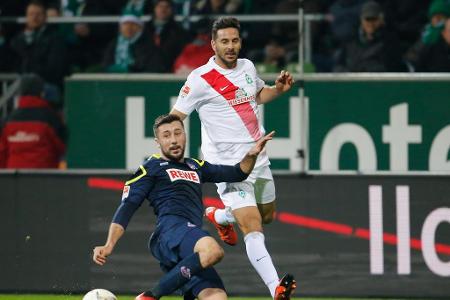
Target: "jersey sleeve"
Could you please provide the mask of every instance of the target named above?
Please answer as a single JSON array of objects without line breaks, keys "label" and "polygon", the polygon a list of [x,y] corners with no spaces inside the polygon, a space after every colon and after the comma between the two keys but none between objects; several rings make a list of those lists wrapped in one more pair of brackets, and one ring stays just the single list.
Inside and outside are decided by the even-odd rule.
[{"label": "jersey sleeve", "polygon": [[254,77],[255,79],[256,91],[258,94],[265,85],[265,81],[260,78],[256,69],[253,63],[249,59],[248,61]]},{"label": "jersey sleeve", "polygon": [[257,92],[261,91],[264,87],[265,86],[265,82],[260,78],[259,79],[258,74],[256,74],[256,90]]},{"label": "jersey sleeve", "polygon": [[117,209],[114,215],[112,222],[117,223],[121,225],[126,228],[133,215],[147,197],[154,185],[153,177],[148,173],[150,173],[148,169],[141,165],[135,173],[125,184],[122,196],[121,204]]},{"label": "jersey sleeve", "polygon": [[216,183],[221,182],[239,182],[245,180],[249,174],[244,173],[241,169],[239,163],[233,166],[227,165],[211,164],[205,161],[202,161],[203,163],[201,167],[201,174],[203,182],[212,182]]},{"label": "jersey sleeve", "polygon": [[187,115],[191,113],[197,108],[199,101],[201,87],[200,86],[199,78],[195,74],[191,73],[188,77],[185,83],[180,90],[177,100],[173,108]]}]

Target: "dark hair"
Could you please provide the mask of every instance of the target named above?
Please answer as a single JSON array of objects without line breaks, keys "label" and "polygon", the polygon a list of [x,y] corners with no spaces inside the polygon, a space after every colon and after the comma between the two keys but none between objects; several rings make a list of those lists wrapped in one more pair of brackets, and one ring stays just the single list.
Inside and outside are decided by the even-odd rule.
[{"label": "dark hair", "polygon": [[232,17],[222,17],[216,20],[215,20],[212,26],[212,39],[214,40],[216,39],[218,30],[228,28],[236,28],[240,33],[240,24],[238,20],[236,18]]},{"label": "dark hair", "polygon": [[36,96],[41,97],[44,91],[44,86],[45,82],[44,81],[40,76],[36,74],[31,73],[29,74],[25,74],[21,76],[20,81],[19,88],[19,92],[21,96]]},{"label": "dark hair", "polygon": [[184,126],[183,122],[179,116],[178,115],[170,114],[164,114],[166,115],[161,115],[156,118],[154,123],[153,128],[154,135],[156,138],[157,134],[156,133],[158,128],[162,125],[165,124],[169,124],[173,122],[178,121],[181,123],[183,128],[184,128]]},{"label": "dark hair", "polygon": [[154,11],[155,7],[161,2],[167,2],[172,8],[172,9],[174,8],[174,4],[172,0],[155,0],[153,1],[152,2],[152,9],[150,10]]},{"label": "dark hair", "polygon": [[31,5],[37,6],[41,7],[45,11],[47,7],[46,6],[42,1],[38,0],[33,0],[29,1],[26,7],[28,8]]}]

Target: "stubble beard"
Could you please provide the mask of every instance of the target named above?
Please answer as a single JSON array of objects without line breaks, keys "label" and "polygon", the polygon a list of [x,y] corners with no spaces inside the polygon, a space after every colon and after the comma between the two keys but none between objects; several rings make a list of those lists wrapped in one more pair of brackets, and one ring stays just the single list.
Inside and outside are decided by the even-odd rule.
[{"label": "stubble beard", "polygon": [[221,55],[220,53],[218,56],[218,57],[223,64],[228,68],[234,68],[237,64],[238,53],[236,53],[236,58],[231,61],[230,61],[225,58],[225,54]]},{"label": "stubble beard", "polygon": [[183,147],[181,153],[177,155],[172,155],[170,151],[171,150],[165,151],[163,152],[164,156],[170,160],[173,161],[179,162],[183,160],[184,156],[185,149]]}]

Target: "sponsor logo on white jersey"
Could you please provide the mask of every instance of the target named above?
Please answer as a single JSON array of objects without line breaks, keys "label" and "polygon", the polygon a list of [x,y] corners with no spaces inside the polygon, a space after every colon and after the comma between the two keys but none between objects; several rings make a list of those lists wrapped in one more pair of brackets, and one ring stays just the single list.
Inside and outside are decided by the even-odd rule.
[{"label": "sponsor logo on white jersey", "polygon": [[172,169],[167,169],[166,172],[168,173],[169,177],[172,182],[179,180],[184,180],[196,183],[200,183],[200,180],[196,171],[188,171],[171,168]]},{"label": "sponsor logo on white jersey", "polygon": [[183,98],[187,96],[188,95],[190,91],[190,87],[186,85],[185,85],[181,88],[180,93],[180,97],[184,97]]},{"label": "sponsor logo on white jersey", "polygon": [[229,105],[233,106],[238,105],[244,103],[250,102],[255,100],[255,95],[252,95],[248,96],[247,92],[242,88],[238,88],[235,92],[235,97],[236,98],[227,100],[229,104]]},{"label": "sponsor logo on white jersey", "polygon": [[255,99],[255,95],[251,95],[251,96],[241,98],[237,98],[229,100],[228,101],[229,105],[233,106],[248,102],[254,101]]}]

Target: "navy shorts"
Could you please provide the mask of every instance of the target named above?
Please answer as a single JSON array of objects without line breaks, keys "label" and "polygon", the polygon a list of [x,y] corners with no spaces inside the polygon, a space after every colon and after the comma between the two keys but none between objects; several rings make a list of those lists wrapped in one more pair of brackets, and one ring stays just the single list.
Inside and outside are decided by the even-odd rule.
[{"label": "navy shorts", "polygon": [[[160,263],[161,269],[166,272],[173,268],[176,264],[184,258],[194,253],[193,250],[195,245],[198,240],[206,236],[211,235],[197,226],[189,222],[184,218],[173,216],[168,218],[164,217],[165,221],[160,223],[150,239],[149,246],[151,253]],[[181,289],[182,293],[185,295],[185,299],[194,299],[203,289],[210,288],[219,288],[225,290],[223,283],[216,271],[213,267],[210,267],[192,277]]]}]

